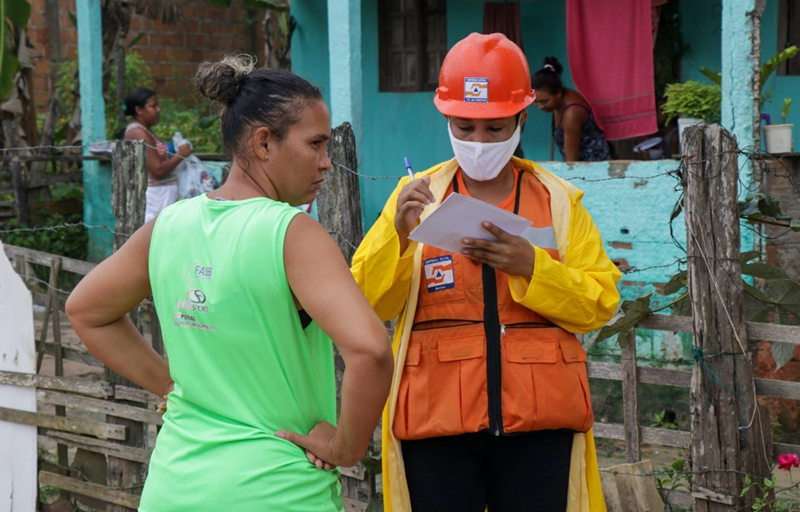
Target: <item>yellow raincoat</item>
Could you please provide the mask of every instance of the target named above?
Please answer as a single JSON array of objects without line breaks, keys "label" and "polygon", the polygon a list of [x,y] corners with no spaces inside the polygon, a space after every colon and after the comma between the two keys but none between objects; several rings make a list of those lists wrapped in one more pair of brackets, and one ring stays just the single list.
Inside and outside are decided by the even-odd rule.
[{"label": "yellow raincoat", "polygon": [[[526,172],[532,172],[549,191],[553,224],[560,260],[555,262],[542,248],[534,247],[536,255],[533,274],[530,278],[510,277],[509,284],[514,300],[536,312],[568,331],[575,333],[585,333],[604,326],[615,312],[619,301],[619,293],[616,286],[621,274],[605,253],[599,232],[580,201],[583,194],[580,190],[531,161],[512,158],[513,165]],[[399,386],[416,309],[421,270],[422,244],[409,240],[409,245],[403,256],[399,255],[400,243],[394,225],[398,193],[409,182],[409,178],[403,178],[387,202],[381,215],[366,236],[354,256],[351,270],[357,282],[379,317],[386,322],[399,317],[393,343],[395,358],[394,378],[388,402],[383,415],[382,457],[385,512],[412,512],[399,440],[394,437],[392,428]],[[585,434],[576,432],[573,442],[567,512],[605,512],[592,430]],[[423,211],[422,220],[440,204],[458,168],[457,160],[452,159],[417,175],[430,175],[430,189],[437,201]]]}]

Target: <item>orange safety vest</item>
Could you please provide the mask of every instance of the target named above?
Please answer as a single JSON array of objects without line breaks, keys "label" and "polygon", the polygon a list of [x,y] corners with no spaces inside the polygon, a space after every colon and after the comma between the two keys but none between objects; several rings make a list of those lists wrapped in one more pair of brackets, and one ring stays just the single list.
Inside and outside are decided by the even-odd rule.
[{"label": "orange safety vest", "polygon": [[[585,433],[590,429],[593,419],[586,367],[586,354],[576,337],[535,312],[515,302],[510,293],[507,274],[473,262],[470,258],[426,245],[422,257],[423,272],[418,303],[399,389],[393,432],[400,441],[487,431],[495,435],[550,429],[568,429]],[[549,192],[532,173],[515,170],[516,184],[509,198],[498,206],[530,220],[532,225],[522,236],[557,260],[558,256],[552,224]],[[468,194],[459,169],[445,196],[453,192]]]}]

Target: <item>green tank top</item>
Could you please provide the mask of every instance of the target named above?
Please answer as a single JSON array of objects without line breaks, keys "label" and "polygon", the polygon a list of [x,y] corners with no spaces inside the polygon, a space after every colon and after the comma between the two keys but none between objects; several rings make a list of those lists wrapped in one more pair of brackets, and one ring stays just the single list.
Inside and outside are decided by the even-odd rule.
[{"label": "green tank top", "polygon": [[286,231],[293,217],[302,212],[288,205],[263,198],[235,201],[214,201],[203,195],[174,204],[160,213],[153,231],[149,259],[150,280],[175,388],[169,396],[163,427],[158,435],[140,505],[141,512],[167,512],[342,511],[342,500],[337,471],[319,470],[310,463],[300,447],[274,436],[274,432],[283,429],[305,434],[320,420],[335,424],[336,412],[332,342],[314,322],[303,329],[285,274],[283,252]]}]

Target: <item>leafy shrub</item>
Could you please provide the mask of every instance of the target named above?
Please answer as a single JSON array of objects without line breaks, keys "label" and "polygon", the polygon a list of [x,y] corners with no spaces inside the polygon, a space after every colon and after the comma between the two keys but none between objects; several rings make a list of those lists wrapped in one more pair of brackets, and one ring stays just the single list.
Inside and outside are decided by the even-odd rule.
[{"label": "leafy shrub", "polygon": [[688,82],[667,85],[664,96],[666,100],[661,110],[668,115],[667,124],[678,116],[682,116],[698,118],[710,123],[718,121],[720,117],[721,105],[721,90],[719,86],[714,84],[703,84],[697,81],[686,81]]}]

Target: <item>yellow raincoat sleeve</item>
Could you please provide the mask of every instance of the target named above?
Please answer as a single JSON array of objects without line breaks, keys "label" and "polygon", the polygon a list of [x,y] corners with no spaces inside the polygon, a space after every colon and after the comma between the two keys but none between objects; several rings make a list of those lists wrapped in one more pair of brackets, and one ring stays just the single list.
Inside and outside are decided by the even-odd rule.
[{"label": "yellow raincoat sleeve", "polygon": [[401,258],[400,252],[400,241],[394,225],[394,220],[398,195],[403,186],[409,182],[409,178],[403,178],[388,200],[380,216],[362,241],[353,257],[351,271],[356,281],[378,316],[384,321],[392,320],[400,314],[407,301],[413,268],[414,253],[418,243],[410,240],[407,248]]},{"label": "yellow raincoat sleeve", "polygon": [[620,298],[616,284],[622,275],[604,250],[600,234],[589,214],[580,201],[582,193],[578,193],[571,206],[567,248],[563,263],[554,259],[543,249],[535,247],[535,260],[533,273],[530,279],[511,277],[509,284],[514,300],[548,319],[568,331],[575,333],[585,333],[602,327],[611,319],[617,308]]}]

